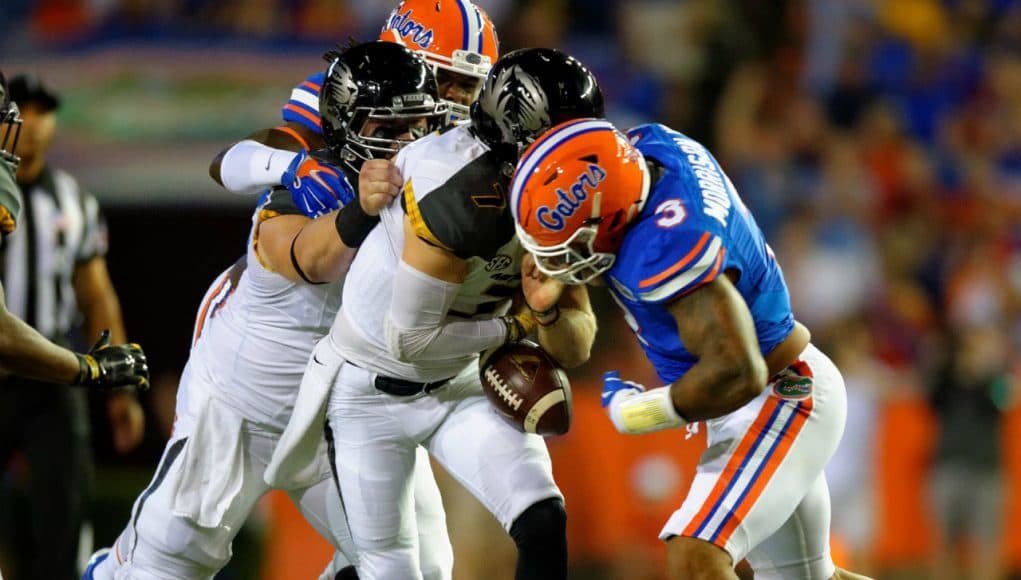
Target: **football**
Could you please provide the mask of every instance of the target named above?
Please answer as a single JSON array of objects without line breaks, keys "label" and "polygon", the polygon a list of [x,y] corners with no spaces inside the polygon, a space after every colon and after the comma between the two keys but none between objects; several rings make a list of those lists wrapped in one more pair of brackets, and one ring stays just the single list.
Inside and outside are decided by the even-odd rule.
[{"label": "football", "polygon": [[502,345],[481,363],[480,378],[487,397],[495,410],[518,430],[545,436],[564,434],[569,430],[572,416],[572,402],[570,384],[563,369],[537,344],[526,341]]}]

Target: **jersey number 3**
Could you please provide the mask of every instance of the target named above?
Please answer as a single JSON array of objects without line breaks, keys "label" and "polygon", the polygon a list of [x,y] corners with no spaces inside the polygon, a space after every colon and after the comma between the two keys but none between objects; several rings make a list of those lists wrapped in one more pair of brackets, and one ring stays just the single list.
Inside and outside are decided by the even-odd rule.
[{"label": "jersey number 3", "polygon": [[658,205],[655,211],[655,215],[661,216],[655,221],[656,225],[662,228],[672,228],[683,222],[687,214],[684,206],[680,200],[676,199],[668,199]]}]

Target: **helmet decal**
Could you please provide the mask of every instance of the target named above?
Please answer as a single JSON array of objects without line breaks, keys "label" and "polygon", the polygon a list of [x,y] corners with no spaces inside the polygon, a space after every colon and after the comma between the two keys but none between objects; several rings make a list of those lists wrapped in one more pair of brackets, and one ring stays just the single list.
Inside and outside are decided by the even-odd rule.
[{"label": "helmet decal", "polygon": [[384,27],[384,31],[388,29],[396,31],[402,38],[417,45],[419,49],[426,49],[432,44],[434,37],[434,31],[413,18],[413,9],[409,8],[404,12],[398,12],[402,6],[398,6],[392,13],[387,23]]},{"label": "helmet decal", "polygon": [[332,105],[336,107],[340,110],[346,110],[351,107],[357,98],[358,94],[358,87],[353,80],[351,71],[348,65],[337,59],[331,66],[327,73],[327,78],[333,77],[334,82],[329,83],[329,88],[331,95],[330,101]]},{"label": "helmet decal", "polygon": [[480,106],[492,112],[494,121],[498,124],[508,142],[516,142],[518,134],[537,134],[551,125],[549,102],[538,79],[524,71],[520,66],[515,65],[499,72],[495,77],[491,76],[488,82],[492,85],[480,97]]},{"label": "helmet decal", "polygon": [[536,212],[536,220],[545,228],[554,231],[562,231],[566,220],[572,216],[582,206],[584,201],[589,198],[590,193],[594,193],[597,187],[606,177],[606,171],[596,163],[590,162],[584,172],[579,175],[567,191],[561,188],[556,188],[556,197],[558,202],[552,209],[547,205],[540,206]]},{"label": "helmet decal", "polygon": [[516,168],[511,187],[511,206],[520,242],[534,256],[539,270],[568,284],[584,284],[612,268],[628,225],[643,207],[650,187],[650,176],[642,153],[628,142],[626,137],[605,120],[584,118],[562,123],[541,136],[524,152]]}]

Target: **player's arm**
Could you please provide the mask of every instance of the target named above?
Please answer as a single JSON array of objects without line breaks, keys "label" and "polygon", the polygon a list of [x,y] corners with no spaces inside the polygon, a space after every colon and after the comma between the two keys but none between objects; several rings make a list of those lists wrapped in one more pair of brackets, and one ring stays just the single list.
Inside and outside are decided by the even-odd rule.
[{"label": "player's arm", "polygon": [[0,364],[7,370],[15,374],[40,380],[66,384],[74,382],[78,377],[80,370],[79,360],[72,351],[60,347],[46,339],[34,329],[6,309],[3,291],[0,286]]},{"label": "player's arm", "polygon": [[524,257],[522,265],[522,288],[526,302],[537,324],[539,344],[564,368],[578,367],[589,359],[597,328],[596,319],[591,306],[586,285],[565,286],[562,282],[544,275],[539,271],[532,256],[528,254]]},{"label": "player's arm", "polygon": [[467,274],[468,262],[450,251],[430,243],[419,237],[409,217],[405,217],[404,224],[405,242],[394,283],[394,294],[385,323],[388,344],[392,355],[402,362],[410,362],[420,358],[429,359],[477,353],[523,337],[529,329],[524,317],[506,317],[483,320],[448,320],[447,315]]},{"label": "player's arm", "polygon": [[[341,208],[313,220],[295,206],[293,198],[285,198],[277,205],[272,196],[283,194],[278,190],[273,192],[261,212],[254,242],[259,259],[270,269],[292,281],[319,284],[337,280],[347,271],[354,253],[378,222],[378,213],[381,208],[376,203],[380,198],[369,198],[363,195],[357,200],[352,200]],[[274,206],[285,213],[273,210]],[[343,184],[336,182],[338,188]]]},{"label": "player's arm", "polygon": [[322,147],[322,137],[297,122],[289,122],[279,127],[259,130],[249,135],[241,141],[221,151],[212,161],[209,170],[211,178],[229,191],[239,194],[256,194],[271,186],[280,184],[282,174],[286,171],[298,152]]},{"label": "player's arm", "polygon": [[[393,195],[386,186],[396,179],[391,172],[396,171],[388,161],[371,159],[363,163],[357,201],[339,169],[310,158],[296,169],[289,198],[280,190],[271,192],[260,213],[256,239],[256,250],[263,264],[292,281],[317,284],[338,280],[347,270],[355,251],[379,220],[379,212],[392,201]],[[317,196],[299,196],[296,191],[319,191]],[[328,199],[329,205],[318,204],[316,200]],[[342,203],[339,210],[327,211]],[[310,166],[315,171],[303,171]]]},{"label": "player's arm", "polygon": [[646,391],[641,385],[621,380],[616,372],[604,373],[603,403],[618,431],[636,434],[683,426],[687,423],[719,417],[735,411],[759,395],[765,387],[768,375],[766,362],[760,353],[752,317],[744,301],[728,276],[718,276],[666,304],[675,320],[680,338],[686,348],[699,359],[682,377],[671,384]]},{"label": "player's arm", "polygon": [[280,215],[264,221],[258,227],[257,250],[260,260],[270,269],[294,282],[325,283],[337,280],[343,275],[353,255],[353,249],[341,242],[336,224],[339,210],[314,220],[301,215]]},{"label": "player's arm", "polygon": [[138,345],[107,346],[108,334],[87,354],[76,353],[52,343],[23,321],[16,317],[6,309],[3,289],[0,285],[0,366],[14,374],[44,381],[67,384],[106,388],[128,385],[134,385],[143,389],[148,387],[148,370],[146,357]]},{"label": "player's arm", "polygon": [[682,377],[669,386],[673,406],[686,421],[698,421],[719,417],[737,410],[759,395],[765,387],[768,376],[766,361],[761,354],[752,316],[746,304],[729,277],[721,276],[674,301],[668,307],[676,322],[679,335],[683,343],[698,360]]}]

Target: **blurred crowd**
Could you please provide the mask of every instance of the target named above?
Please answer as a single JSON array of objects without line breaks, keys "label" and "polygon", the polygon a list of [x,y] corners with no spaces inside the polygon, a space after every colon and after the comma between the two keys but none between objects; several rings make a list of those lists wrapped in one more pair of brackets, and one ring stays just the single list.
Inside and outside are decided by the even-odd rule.
[{"label": "blurred crowd", "polygon": [[[620,124],[661,121],[702,141],[715,153],[768,237],[784,270],[798,317],[843,371],[849,391],[849,418],[843,443],[829,470],[838,551],[847,565],[882,578],[998,578],[1021,573],[1020,489],[1021,461],[1016,400],[1021,344],[1021,0],[478,0],[496,22],[505,51],[522,46],[559,46],[590,64],[604,84],[613,118]],[[0,45],[52,51],[121,38],[172,39],[191,38],[296,43],[372,36],[394,3],[374,0],[6,0],[12,15]],[[601,541],[592,504],[570,502],[573,488],[580,498],[595,483],[562,468],[573,522],[575,554],[598,563],[616,559],[619,578],[632,578],[674,496],[661,490],[663,480],[682,481],[684,474],[655,458],[685,437],[676,433],[636,468],[635,488],[649,488],[658,514],[612,512],[622,519],[604,533],[614,541],[638,528],[650,536],[612,554]],[[633,363],[641,354],[609,342],[627,331],[609,321],[593,361],[576,381],[579,397],[590,399],[599,370]],[[577,457],[588,436],[585,403],[579,404],[576,432],[551,443],[555,454]],[[688,444],[682,468],[698,457]]]}]

